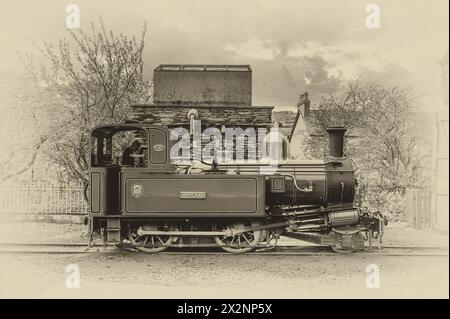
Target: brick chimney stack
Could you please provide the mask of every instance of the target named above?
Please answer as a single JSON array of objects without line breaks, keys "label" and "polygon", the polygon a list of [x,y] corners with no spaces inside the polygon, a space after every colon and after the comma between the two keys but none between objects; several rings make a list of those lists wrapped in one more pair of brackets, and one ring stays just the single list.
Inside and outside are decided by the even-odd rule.
[{"label": "brick chimney stack", "polygon": [[304,92],[306,93],[301,94],[299,98],[299,101],[297,105],[298,109],[302,115],[303,118],[309,117],[310,115],[310,101],[308,97],[308,92]]}]

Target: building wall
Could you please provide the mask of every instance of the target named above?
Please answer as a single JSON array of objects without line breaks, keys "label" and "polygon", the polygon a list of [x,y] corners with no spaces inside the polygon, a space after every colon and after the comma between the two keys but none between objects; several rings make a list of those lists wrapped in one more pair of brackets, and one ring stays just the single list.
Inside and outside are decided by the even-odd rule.
[{"label": "building wall", "polygon": [[449,144],[448,140],[449,132],[449,128],[448,111],[446,112],[437,112],[434,133],[433,153],[434,169],[433,197],[434,223],[434,228],[448,231],[449,227]]},{"label": "building wall", "polygon": [[198,119],[202,121],[202,126],[219,126],[224,125],[228,127],[240,126],[263,127],[271,127],[272,106],[252,106],[246,107],[224,106],[216,107],[212,106],[158,105],[141,105],[139,106],[132,106],[132,111],[128,122],[142,122],[165,126],[170,128],[182,126],[185,127],[189,126],[188,112],[192,109],[198,110]]},{"label": "building wall", "polygon": [[[248,129],[258,134],[258,130],[265,128],[264,132],[269,131],[272,124],[272,106],[252,106],[252,73],[250,65],[160,65],[154,71],[154,103],[150,105],[142,105],[132,106],[132,111],[127,122],[138,122],[164,126],[170,129],[182,127],[190,131],[192,140],[191,121],[187,114],[195,114],[195,119],[201,121],[201,129],[203,133],[206,128],[216,128],[221,132],[223,141],[226,134],[224,128],[231,128],[236,132]],[[248,137],[244,138],[245,131],[239,139],[247,147],[248,153],[257,153],[259,147],[249,142]],[[228,154],[232,153],[236,156],[236,149],[237,139],[236,138],[231,146],[227,143],[226,149],[222,150]],[[203,136],[202,144],[209,142],[207,136]]]},{"label": "building wall", "polygon": [[442,74],[443,96],[443,104],[440,111],[435,113],[435,118],[433,148],[433,168],[434,173],[432,194],[433,196],[432,205],[434,216],[434,228],[447,231],[449,230],[449,94],[448,90],[449,78],[449,56],[447,51],[440,63]]},{"label": "building wall", "polygon": [[[234,158],[236,157],[236,139],[231,146],[225,143],[225,134],[222,130],[223,125],[227,128],[240,129],[244,131],[248,128],[252,128],[256,134],[256,140],[264,138],[265,132],[269,132],[272,122],[272,111],[273,107],[255,106],[244,107],[228,106],[212,107],[214,106],[180,106],[143,105],[132,107],[132,112],[128,122],[139,122],[165,126],[170,129],[182,127],[190,131],[190,122],[188,118],[188,113],[195,109],[198,116],[197,120],[201,120],[201,128],[203,132],[207,128],[216,128],[222,132],[221,150]],[[258,144],[248,143],[247,139],[243,140],[244,145],[239,145],[245,149],[245,159],[258,159],[262,150]],[[202,140],[202,148],[212,140]],[[259,129],[265,129],[263,136],[259,136]]]},{"label": "building wall", "polygon": [[252,75],[251,70],[247,71],[180,71],[158,70],[158,67],[154,72],[154,103],[161,105],[229,105],[250,106],[252,103]]}]

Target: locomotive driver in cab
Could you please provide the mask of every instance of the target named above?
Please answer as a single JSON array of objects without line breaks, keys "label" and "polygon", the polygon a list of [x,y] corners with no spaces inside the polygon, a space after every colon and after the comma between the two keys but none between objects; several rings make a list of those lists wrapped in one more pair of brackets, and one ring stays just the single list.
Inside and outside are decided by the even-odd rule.
[{"label": "locomotive driver in cab", "polygon": [[135,140],[132,144],[123,151],[122,160],[122,165],[130,166],[134,166],[135,163],[134,158],[132,155],[134,154],[138,154],[138,152],[140,149],[141,145],[139,141],[137,140]]}]

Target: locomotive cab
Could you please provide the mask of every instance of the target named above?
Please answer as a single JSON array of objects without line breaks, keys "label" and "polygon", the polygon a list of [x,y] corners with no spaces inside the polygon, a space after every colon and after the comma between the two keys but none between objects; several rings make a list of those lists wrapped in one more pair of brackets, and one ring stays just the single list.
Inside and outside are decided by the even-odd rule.
[{"label": "locomotive cab", "polygon": [[[162,127],[147,126],[130,124],[124,124],[122,125],[111,125],[96,127],[91,132],[91,146],[90,150],[91,156],[91,160],[90,167],[115,167],[119,166],[130,167],[145,167],[154,170],[170,170],[170,162],[168,156],[169,133],[167,129]],[[126,146],[131,144],[134,141],[138,141],[140,145],[139,154],[134,154],[135,160],[134,165],[122,164],[122,152]]]},{"label": "locomotive cab", "polygon": [[[123,124],[121,125],[108,125],[96,127],[91,131],[90,158],[91,158],[89,175],[90,185],[90,196],[91,213],[104,214],[110,214],[119,213],[120,209],[120,181],[121,177],[125,171],[134,169],[156,172],[166,172],[172,170],[168,156],[169,135],[167,128],[129,124]],[[134,164],[125,164],[123,160],[123,152],[126,147],[136,141],[139,143],[140,147],[135,153],[130,155],[134,160]]]}]

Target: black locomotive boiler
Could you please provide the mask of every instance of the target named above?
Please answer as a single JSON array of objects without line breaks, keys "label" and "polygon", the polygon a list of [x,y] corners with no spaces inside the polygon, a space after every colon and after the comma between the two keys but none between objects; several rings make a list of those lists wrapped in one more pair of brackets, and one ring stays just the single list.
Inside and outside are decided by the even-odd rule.
[{"label": "black locomotive boiler", "polygon": [[[280,235],[302,239],[329,246],[339,252],[350,252],[362,246],[367,239],[381,237],[383,230],[383,217],[379,214],[368,214],[354,204],[356,184],[355,175],[356,167],[352,160],[343,156],[343,128],[328,128],[330,153],[324,160],[288,160],[278,163],[275,171],[265,170],[266,163],[235,163],[217,164],[193,163],[182,165],[172,163],[170,156],[170,131],[165,127],[141,124],[101,125],[91,131],[91,161],[89,171],[89,196],[90,207],[89,222],[91,234],[101,234],[105,241],[131,246],[143,252],[158,252],[170,247],[199,247],[219,246],[226,251],[236,253],[247,252],[260,247],[274,247]],[[130,132],[141,138],[143,152],[135,156],[134,165],[123,165],[114,155],[114,135]]]}]

